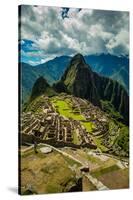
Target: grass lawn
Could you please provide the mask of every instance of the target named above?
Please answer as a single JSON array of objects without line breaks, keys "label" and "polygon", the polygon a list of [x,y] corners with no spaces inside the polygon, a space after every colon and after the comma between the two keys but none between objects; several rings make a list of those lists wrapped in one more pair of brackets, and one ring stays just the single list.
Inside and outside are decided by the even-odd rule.
[{"label": "grass lawn", "polygon": [[35,154],[34,152],[30,152],[30,154],[26,154],[26,156],[22,156],[21,159],[21,166],[20,170],[21,176],[21,192],[22,194],[26,194],[29,188],[31,192],[38,194],[49,193],[55,193],[68,191],[71,186],[75,184],[76,184],[75,172],[74,172],[67,166],[72,165],[76,163],[71,160],[66,160],[63,156],[56,152],[53,152],[49,154],[45,155],[41,153]]},{"label": "grass lawn", "polygon": [[90,162],[98,164],[99,166],[103,164],[103,163],[100,159],[100,158],[95,157],[91,155],[87,155],[87,158]]},{"label": "grass lawn", "polygon": [[74,160],[62,155],[63,156],[65,160],[68,164],[70,166],[76,165],[77,167],[81,167],[81,164],[78,162],[77,162]]},{"label": "grass lawn", "polygon": [[53,101],[52,99],[52,102],[58,111],[61,115],[71,119],[81,121],[81,124],[85,127],[88,132],[92,132],[93,128],[94,128],[94,124],[91,122],[82,122],[82,120],[85,120],[84,116],[80,114],[73,111],[71,107],[70,103],[67,98],[66,101],[62,100],[56,98],[55,100],[55,97]]},{"label": "grass lawn", "polygon": [[94,142],[97,146],[100,150],[101,149],[102,152],[105,152],[109,149],[107,148],[103,145],[101,143],[100,139],[99,139],[95,137],[93,137]]},{"label": "grass lawn", "polygon": [[91,174],[96,177],[102,176],[104,174],[118,170],[119,170],[119,167],[116,165],[111,165],[113,166],[105,167],[101,167],[99,168],[93,172]]},{"label": "grass lawn", "polygon": [[72,109],[70,105],[70,104],[63,100],[55,99],[57,100],[52,101],[52,102],[60,114],[68,118],[70,118],[76,120],[85,120],[85,119],[82,115],[77,113],[78,114],[74,113],[73,113]]},{"label": "grass lawn", "polygon": [[91,122],[81,122],[81,124],[85,127],[88,132],[92,132],[94,127],[94,124]]}]

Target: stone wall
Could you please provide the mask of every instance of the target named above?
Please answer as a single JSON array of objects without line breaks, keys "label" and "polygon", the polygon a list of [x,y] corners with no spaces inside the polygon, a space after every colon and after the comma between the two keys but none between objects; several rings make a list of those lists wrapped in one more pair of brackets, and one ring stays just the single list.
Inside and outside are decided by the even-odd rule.
[{"label": "stone wall", "polygon": [[44,143],[57,147],[66,147],[64,146],[69,147],[78,148],[85,147],[93,149],[96,149],[97,147],[95,145],[91,144],[88,143],[79,145],[72,143],[66,143],[62,141],[61,142],[54,139],[50,139],[44,140],[38,137],[34,137],[34,138],[33,137],[33,135],[22,134],[20,139],[20,143],[23,145],[27,143],[32,143],[32,144],[34,143],[34,139],[35,138],[36,142],[39,143]]}]

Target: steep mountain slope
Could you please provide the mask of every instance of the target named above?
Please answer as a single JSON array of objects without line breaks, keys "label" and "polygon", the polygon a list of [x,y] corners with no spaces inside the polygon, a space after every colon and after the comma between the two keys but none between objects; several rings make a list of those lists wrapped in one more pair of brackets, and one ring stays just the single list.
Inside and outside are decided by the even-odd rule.
[{"label": "steep mountain slope", "polygon": [[[60,56],[62,57],[57,57],[45,63],[36,66],[32,66],[28,64],[24,63],[20,63],[21,70],[22,84],[22,91],[23,101],[27,101],[34,83],[39,76],[43,76],[48,82],[51,85],[61,78],[66,69],[69,64],[71,57],[67,56]],[[99,55],[92,55],[86,56],[84,57],[87,64],[88,62],[91,67],[92,71],[98,72],[100,74],[113,79],[114,80],[116,80],[123,85],[126,90],[128,91],[129,87],[129,59],[126,57],[119,57],[108,54],[101,54]]]},{"label": "steep mountain slope", "polygon": [[[94,71],[98,73],[107,77],[111,77],[114,80],[116,80],[124,86],[127,91],[129,90],[129,58],[124,56],[122,56],[120,57],[108,54],[102,54],[98,55],[93,55],[85,56],[85,61],[91,65],[93,71]],[[124,75],[123,73],[124,71]]]},{"label": "steep mountain slope", "polygon": [[20,68],[20,76],[22,88],[22,102],[26,102],[28,99],[31,93],[32,88],[34,83],[37,79],[38,77],[43,76],[48,82],[51,85],[55,82],[60,79],[60,78],[64,72],[66,68],[68,63],[69,63],[70,57],[64,56],[60,57],[58,57],[52,60],[42,64],[41,65],[33,66],[30,65],[25,63],[21,63],[19,64]]},{"label": "steep mountain slope", "polygon": [[68,65],[70,60],[71,60],[71,58],[67,56],[60,56],[62,57],[57,57],[52,60],[49,61],[45,63],[35,66],[36,70],[37,68],[38,73],[45,77],[51,85],[55,82],[60,79]]},{"label": "steep mountain slope", "polygon": [[61,79],[58,83],[54,85],[56,91],[61,92],[67,92],[76,96],[79,97],[87,99],[93,103],[95,105],[102,106],[101,104],[101,100],[108,101],[112,104],[117,111],[124,117],[125,122],[129,123],[128,122],[128,117],[129,109],[128,111],[129,102],[129,98],[127,93],[123,87],[117,82],[105,77],[101,76],[100,76],[96,73],[92,71],[89,65],[87,65],[82,55],[81,54],[77,54],[77,55],[73,57],[67,69]]},{"label": "steep mountain slope", "polygon": [[34,84],[32,90],[30,98],[30,101],[34,100],[35,98],[43,94],[47,95],[48,96],[53,96],[51,95],[56,94],[52,87],[48,84],[46,80],[45,80],[42,76],[38,78]]},{"label": "steep mountain slope", "polygon": [[126,70],[124,67],[120,67],[122,68],[117,72],[111,75],[111,78],[114,80],[116,80],[123,85],[125,89],[129,92],[129,72],[127,71]]},{"label": "steep mountain slope", "polygon": [[22,103],[28,100],[29,96],[30,96],[33,85],[36,80],[39,76],[35,68],[32,66],[28,64],[24,63],[20,63],[19,65],[20,69],[20,74],[21,90],[21,99]]}]

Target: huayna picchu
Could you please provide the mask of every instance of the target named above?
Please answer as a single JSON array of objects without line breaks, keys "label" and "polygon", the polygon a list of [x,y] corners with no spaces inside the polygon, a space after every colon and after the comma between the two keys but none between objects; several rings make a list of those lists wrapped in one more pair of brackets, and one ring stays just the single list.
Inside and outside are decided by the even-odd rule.
[{"label": "huayna picchu", "polygon": [[86,64],[84,58],[81,54],[78,54],[74,56],[70,62],[70,63],[64,74],[59,82],[54,85],[55,90],[58,92],[66,92],[70,94],[74,95],[78,97],[87,99],[95,105],[100,106],[102,109],[103,105],[103,101],[109,102],[114,108],[117,111],[123,116],[124,122],[128,124],[129,120],[129,97],[125,89],[118,82],[106,77],[101,76],[95,72],[92,71],[90,65]]}]

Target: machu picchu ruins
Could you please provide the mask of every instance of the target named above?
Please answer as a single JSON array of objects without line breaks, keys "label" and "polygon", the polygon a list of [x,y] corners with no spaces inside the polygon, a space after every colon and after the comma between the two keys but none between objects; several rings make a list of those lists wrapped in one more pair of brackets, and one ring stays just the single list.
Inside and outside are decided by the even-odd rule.
[{"label": "machu picchu ruins", "polygon": [[[36,98],[23,107],[23,111],[20,117],[20,141],[21,169],[22,185],[20,193],[23,194],[40,194],[45,192],[74,191],[81,191],[102,190],[113,189],[114,187],[113,179],[108,181],[107,182],[108,172],[112,174],[113,178],[114,176],[113,171],[119,179],[119,183],[114,188],[124,187],[127,188],[129,183],[128,180],[128,152],[123,150],[117,141],[119,137],[119,133],[123,128],[123,126],[115,121],[110,115],[88,101],[88,100],[64,93],[60,93],[60,94],[49,97],[44,94]],[[34,174],[36,170],[35,165],[40,169],[36,176],[36,179],[43,183],[38,187],[37,183],[32,180],[32,173]],[[63,173],[62,169],[65,170],[66,176],[62,176],[61,180],[58,180],[59,173]],[[48,182],[42,181],[43,176],[47,176]],[[122,182],[123,177],[125,180],[124,186]],[[71,180],[67,183],[68,176]],[[101,173],[101,175],[97,177],[97,173]],[[52,177],[54,177],[54,181],[50,181]],[[120,159],[118,155],[121,155],[122,159]],[[53,166],[49,166],[49,161]],[[61,184],[64,181],[65,186]],[[29,179],[25,178],[29,175]],[[58,187],[56,189],[55,182]],[[51,187],[55,189],[50,190]],[[31,186],[29,188],[29,182]]]},{"label": "machu picchu ruins", "polygon": [[[38,141],[50,144],[61,147],[62,146],[72,146],[76,148],[81,147],[86,147],[94,149],[98,148],[97,147],[97,143],[95,140],[95,138],[101,139],[101,143],[110,151],[112,146],[109,142],[113,134],[109,127],[112,122],[108,114],[102,111],[99,107],[95,106],[91,103],[84,99],[79,98],[74,96],[63,93],[59,95],[49,98],[47,96],[43,95],[37,100],[35,102],[28,106],[26,112],[21,113],[21,129],[22,143],[28,142],[32,142],[33,140],[32,136],[34,135]],[[115,124],[116,134],[120,128],[117,124]]]},{"label": "machu picchu ruins", "polygon": [[[56,110],[56,109],[48,99],[47,97],[43,96],[42,95],[42,99],[46,102],[42,105],[35,105],[38,107],[35,109],[39,109],[42,111],[39,113],[34,113],[30,112],[24,113],[23,111],[21,118],[21,129],[22,139],[23,141],[23,136],[30,136],[28,137],[32,139],[32,135],[36,132],[36,137],[41,140],[40,141],[53,144],[56,146],[63,146],[67,145],[75,147],[83,146],[82,147],[87,146],[95,149],[96,145],[94,144],[93,139],[89,135],[85,129],[80,123],[73,119],[70,120],[70,119],[60,115],[59,114]],[[76,134],[80,141],[80,143],[76,144],[74,142],[74,134]],[[74,98],[72,98],[75,104],[75,107],[79,107],[80,104],[77,99],[73,97]],[[65,98],[65,96],[62,97]],[[74,106],[73,109],[75,109]]]}]

